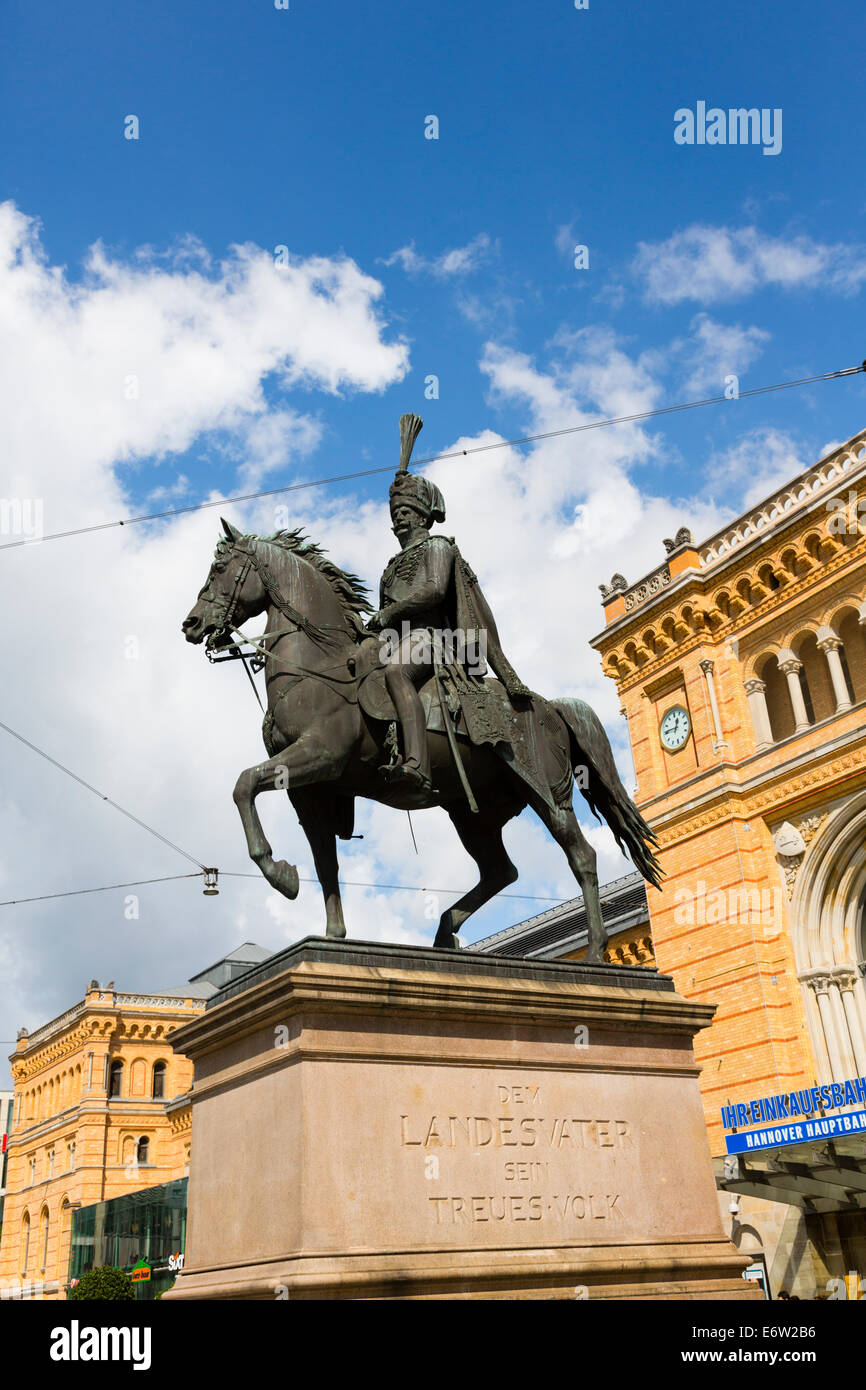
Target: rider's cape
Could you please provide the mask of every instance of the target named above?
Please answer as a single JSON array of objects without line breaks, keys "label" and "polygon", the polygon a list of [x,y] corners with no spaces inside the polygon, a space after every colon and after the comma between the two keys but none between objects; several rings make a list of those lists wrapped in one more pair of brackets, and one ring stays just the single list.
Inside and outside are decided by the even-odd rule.
[{"label": "rider's cape", "polygon": [[511,700],[529,698],[532,692],[522,683],[502,650],[494,618],[476,576],[455,545],[454,578],[456,627],[467,634],[486,633],[486,657],[489,665],[506,690]]},{"label": "rider's cape", "polygon": [[490,608],[474,573],[455,545],[453,578],[455,627],[464,634],[466,642],[482,652],[488,665],[508,694],[508,703],[497,698],[483,680],[469,675],[455,684],[470,739],[474,743],[513,743],[516,729],[512,707],[516,701],[522,708],[531,697],[531,691],[522,683],[502,650],[497,628]]},{"label": "rider's cape", "polygon": [[[513,771],[551,807],[570,804],[573,782],[567,730],[555,716],[546,701],[523,685],[503,651],[494,617],[474,573],[450,537],[432,535],[426,543],[446,542],[453,551],[452,579],[443,606],[446,623],[463,636],[465,647],[481,656],[483,661],[446,660],[440,668],[451,718],[460,729],[459,714],[469,740],[476,745],[490,744]],[[557,765],[552,787],[545,772],[542,732],[545,746],[549,745],[551,735],[556,735],[557,749],[548,753]],[[370,702],[361,695],[361,705],[376,717],[383,717]],[[497,680],[484,679],[482,671],[488,667]],[[383,583],[382,601],[389,586]]]},{"label": "rider's cape", "polygon": [[[458,699],[470,740],[476,744],[490,743],[503,759],[551,808],[571,804],[573,777],[567,737],[563,740],[561,724],[547,702],[529,690],[520,680],[503,651],[492,612],[475,575],[455,545],[453,580],[456,625],[474,645],[477,634],[485,633],[487,663],[497,678],[499,685],[479,678],[461,670],[461,679],[449,681]],[[540,738],[543,732],[557,744],[556,751],[547,749],[557,768],[552,787],[546,774]]]}]

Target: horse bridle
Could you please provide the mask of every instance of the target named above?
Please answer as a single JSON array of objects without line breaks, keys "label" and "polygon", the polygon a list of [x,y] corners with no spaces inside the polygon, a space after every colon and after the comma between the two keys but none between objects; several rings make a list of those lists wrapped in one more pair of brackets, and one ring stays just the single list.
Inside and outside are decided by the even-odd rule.
[{"label": "horse bridle", "polygon": [[[333,641],[327,634],[332,631],[343,631],[343,626],[326,627],[313,624],[288,602],[279,591],[267,565],[257,557],[253,545],[245,546],[235,540],[230,542],[232,555],[238,553],[244,556],[244,560],[236,575],[230,595],[223,599],[224,609],[206,645],[206,657],[213,663],[242,657],[242,652],[229,639],[232,632],[237,631],[234,620],[238,601],[251,568],[256,571],[271,602],[295,627],[319,645]],[[250,661],[254,669],[261,670],[267,658],[261,653]],[[221,634],[227,639],[219,643],[214,640]],[[228,649],[220,657],[212,653]]]}]

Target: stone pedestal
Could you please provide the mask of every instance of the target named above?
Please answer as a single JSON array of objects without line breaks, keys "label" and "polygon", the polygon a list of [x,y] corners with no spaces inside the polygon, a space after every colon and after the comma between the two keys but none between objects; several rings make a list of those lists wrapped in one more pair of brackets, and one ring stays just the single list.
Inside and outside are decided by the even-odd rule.
[{"label": "stone pedestal", "polygon": [[600,967],[307,938],[218,992],[204,1014],[172,1035],[173,1046],[195,1061],[186,1265],[168,1299],[382,1298],[708,1299],[756,1296],[740,1275],[747,1262],[722,1234],[691,1038],[711,1020],[713,1009],[679,998],[669,977],[636,967]]}]

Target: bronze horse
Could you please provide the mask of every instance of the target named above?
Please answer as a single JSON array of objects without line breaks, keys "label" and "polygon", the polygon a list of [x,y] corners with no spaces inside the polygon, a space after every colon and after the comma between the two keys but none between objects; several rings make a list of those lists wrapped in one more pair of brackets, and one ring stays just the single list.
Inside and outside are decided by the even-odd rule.
[{"label": "bronze horse", "polygon": [[[266,634],[257,641],[266,657],[267,710],[262,731],[268,759],[240,773],[234,792],[251,856],[269,883],[291,900],[298,895],[298,870],[284,860],[274,860],[254,803],[260,792],[285,788],[307,837],[325,900],[327,937],[342,938],[346,933],[340,897],[336,838],[352,834],[354,798],[359,796],[400,807],[400,795],[383,771],[388,758],[389,721],[366,713],[358,694],[359,673],[372,640],[362,621],[371,608],[359,578],[341,570],[299,531],[283,531],[269,537],[245,536],[226,521],[207,580],[182,627],[187,641],[206,644],[209,655],[243,645],[242,624],[266,612]],[[475,911],[519,877],[502,843],[502,828],[529,804],[564,852],[583,893],[588,927],[587,962],[602,963],[606,936],[599,899],[595,852],[582,834],[571,804],[575,770],[580,790],[599,820],[602,815],[643,876],[657,886],[661,872],[651,848],[656,838],[622,786],[605,731],[591,707],[576,699],[547,700],[533,694],[526,727],[545,786],[535,791],[493,747],[460,740],[461,760],[478,809],[471,810],[445,729],[428,731],[434,794],[428,804],[445,808],[465,849],[477,863],[480,882],[441,915],[434,946],[456,948],[455,932]]]}]

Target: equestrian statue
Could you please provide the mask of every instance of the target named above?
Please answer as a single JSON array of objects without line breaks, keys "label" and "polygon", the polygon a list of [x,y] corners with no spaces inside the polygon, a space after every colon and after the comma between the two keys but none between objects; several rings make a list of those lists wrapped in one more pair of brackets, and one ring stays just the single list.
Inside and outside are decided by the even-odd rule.
[{"label": "equestrian statue", "polygon": [[[238,657],[265,671],[267,703],[262,732],[268,759],[242,772],[233,791],[251,856],[269,883],[291,900],[299,893],[297,868],[274,858],[254,804],[260,792],[285,788],[309,842],[325,901],[327,937],[345,937],[335,839],[353,837],[355,799],[360,796],[403,810],[442,807],[479,870],[479,883],[442,914],[434,945],[454,950],[458,930],[471,915],[519,876],[503,845],[502,827],[529,805],[563,850],[583,894],[588,930],[587,962],[602,964],[606,937],[598,891],[595,853],[581,831],[572,803],[575,780],[594,814],[608,823],[617,842],[648,881],[658,887],[662,872],[652,849],[657,839],[622,786],[604,728],[592,708],[578,698],[547,699],[523,685],[502,650],[496,624],[478,581],[452,538],[429,531],[445,519],[444,498],[432,480],[408,471],[412,449],[423,422],[414,414],[400,419],[401,457],[389,497],[392,527],[401,548],[384,569],[375,613],[359,578],[340,569],[299,528],[261,537],[242,533],[226,520],[204,588],[183,624],[183,634],[216,661]],[[265,612],[267,629],[259,638],[245,637],[242,624]]]}]

